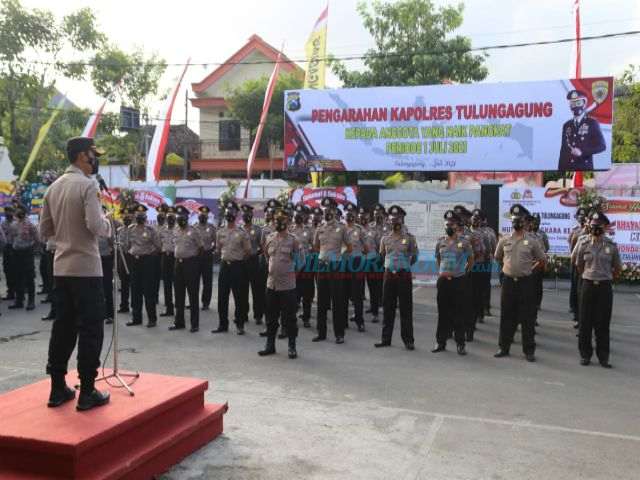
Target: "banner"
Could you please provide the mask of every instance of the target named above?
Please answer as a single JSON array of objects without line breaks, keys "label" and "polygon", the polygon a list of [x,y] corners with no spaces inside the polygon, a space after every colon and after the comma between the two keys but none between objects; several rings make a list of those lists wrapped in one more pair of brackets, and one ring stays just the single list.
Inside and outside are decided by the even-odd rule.
[{"label": "banner", "polygon": [[640,264],[640,198],[636,197],[613,197],[607,199],[605,206],[605,212],[611,223],[609,233],[618,246],[622,262],[629,263]]},{"label": "banner", "polygon": [[313,188],[298,188],[292,191],[290,199],[294,204],[301,202],[311,208],[318,206],[320,206],[321,198],[328,197],[335,199],[339,206],[343,205],[348,202],[356,204],[358,203],[357,198],[358,187],[354,186],[348,186],[346,187],[335,187]]},{"label": "banner", "polygon": [[[146,213],[148,221],[152,224],[156,222],[157,213],[156,209],[163,203],[170,205],[174,205],[176,194],[176,187],[155,187],[151,188],[147,187],[144,189],[134,190],[134,196],[135,202],[143,204],[149,209]],[[101,192],[101,199],[103,204],[109,209],[115,209],[119,217],[120,203],[120,197],[122,190],[118,188],[113,188],[106,191]]]},{"label": "banner", "polygon": [[547,233],[550,245],[549,254],[564,256],[570,256],[568,237],[576,223],[574,217],[577,207],[577,200],[578,190],[574,189],[519,188],[499,188],[499,233],[502,235],[511,234],[511,226],[510,209],[513,204],[519,203],[529,210],[532,214],[539,213],[541,217],[540,229]]},{"label": "banner", "polygon": [[304,89],[325,89],[326,53],[327,34],[328,22],[328,5],[321,14],[316,23],[305,46],[306,57],[307,61],[307,68],[305,76]]},{"label": "banner", "polygon": [[297,171],[507,171],[605,170],[611,167],[611,133],[613,90],[613,77],[583,79],[490,84],[440,85],[408,87],[383,87],[328,90],[301,90],[285,92],[285,149],[284,168]]},{"label": "banner", "polygon": [[0,208],[4,214],[4,208],[7,206],[11,206],[12,198],[13,200],[14,187],[13,183],[5,181],[0,181]]},{"label": "banner", "polygon": [[504,186],[519,187],[538,187],[542,186],[543,178],[542,172],[451,172],[448,179],[449,189],[458,188],[458,189],[481,188],[481,183],[486,181],[501,182]]}]

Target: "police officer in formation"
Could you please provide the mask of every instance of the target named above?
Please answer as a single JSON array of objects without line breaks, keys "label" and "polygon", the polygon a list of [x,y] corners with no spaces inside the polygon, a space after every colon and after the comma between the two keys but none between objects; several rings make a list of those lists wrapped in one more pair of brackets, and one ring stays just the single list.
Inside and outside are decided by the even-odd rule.
[{"label": "police officer in formation", "polygon": [[519,204],[514,204],[510,210],[512,222],[512,233],[501,238],[496,248],[495,259],[502,265],[504,276],[501,293],[501,310],[499,344],[499,350],[494,356],[498,358],[509,356],[511,346],[517,326],[521,325],[522,337],[522,348],[528,362],[535,362],[535,324],[536,308],[535,285],[533,272],[539,269],[544,269],[545,261],[545,256],[539,241],[525,229],[525,219],[529,212],[526,208]]},{"label": "police officer in formation", "polygon": [[37,228],[31,222],[26,214],[28,210],[22,205],[18,205],[15,210],[16,220],[11,224],[10,231],[10,235],[12,239],[12,250],[13,264],[15,268],[15,303],[9,306],[9,309],[21,309],[25,307],[24,302],[26,294],[27,300],[26,310],[35,310],[35,273],[34,250],[39,240]]},{"label": "police officer in formation", "polygon": [[[365,266],[363,273],[368,289],[368,295],[370,307],[366,312],[372,315],[372,323],[378,323],[378,315],[382,294],[382,282],[383,268],[379,252],[381,236],[375,226],[375,224],[371,224],[369,211],[363,207],[358,207],[358,221],[363,230],[366,253],[364,257]],[[364,296],[365,283],[362,281],[363,298]]]},{"label": "police officer in formation", "polygon": [[122,219],[122,226],[118,227],[117,232],[117,240],[119,244],[119,251],[123,254],[119,254],[117,260],[117,269],[120,282],[120,304],[118,309],[118,313],[128,313],[130,310],[131,286],[131,271],[133,262],[133,258],[129,252],[130,244],[130,231],[129,227],[132,225],[133,215],[132,209],[128,207],[124,207],[120,209],[120,215]]},{"label": "police officer in formation", "polygon": [[147,314],[147,327],[152,328],[157,325],[155,283],[152,276],[156,273],[156,264],[158,255],[161,248],[161,243],[156,229],[147,224],[147,207],[142,204],[134,206],[135,218],[135,224],[128,226],[128,244],[132,262],[129,266],[131,270],[132,320],[125,325],[134,326],[142,324],[142,313],[143,301]]},{"label": "police officer in formation", "polygon": [[200,270],[199,276],[202,280],[202,310],[205,311],[209,310],[212,296],[213,282],[213,272],[214,256],[216,245],[216,228],[209,220],[209,216],[211,212],[208,206],[204,205],[199,208],[198,222],[196,228],[203,242],[203,250],[201,255]]},{"label": "police officer in formation", "polygon": [[331,307],[335,340],[336,344],[343,344],[347,320],[345,304],[347,300],[344,290],[344,284],[341,280],[346,273],[342,255],[344,250],[348,255],[351,251],[351,246],[345,225],[337,221],[336,215],[339,210],[334,199],[325,196],[321,202],[324,214],[324,223],[317,227],[314,238],[314,249],[318,254],[318,288],[317,311],[317,336],[312,339],[313,343],[326,340],[327,334],[327,312]]},{"label": "police officer in formation", "polygon": [[[242,228],[249,237],[251,245],[251,253],[245,261],[245,267],[247,272],[248,282],[251,292],[253,316],[256,325],[261,325],[264,314],[264,307],[266,283],[266,279],[264,265],[260,258],[262,251],[261,240],[262,242],[262,230],[260,226],[253,223],[253,212],[254,208],[248,204],[241,205],[242,217]],[[244,301],[248,302],[249,288],[245,293],[247,299]]]},{"label": "police officer in formation", "polygon": [[[539,241],[543,251],[546,255],[550,248],[549,240],[545,231],[540,229],[541,218],[539,213],[534,213],[530,219],[530,231]],[[540,310],[543,296],[543,288],[544,270],[538,270],[534,273],[536,293],[536,310]]]},{"label": "police officer in formation", "polygon": [[204,249],[204,243],[199,228],[188,225],[189,211],[183,206],[178,206],[176,210],[178,227],[174,233],[174,245],[175,271],[174,275],[175,295],[175,323],[168,328],[172,331],[185,329],[184,311],[185,307],[185,291],[188,295],[190,308],[190,333],[199,332],[199,303],[198,303],[202,253]]},{"label": "police officer in formation", "polygon": [[297,305],[302,307],[302,313],[300,317],[305,328],[310,328],[311,309],[315,291],[315,285],[314,272],[312,267],[313,261],[313,228],[307,224],[308,208],[301,203],[295,206],[294,223],[289,227],[289,231],[297,240],[300,250],[300,256],[296,265],[296,285]]},{"label": "police officer in formation", "polygon": [[163,286],[165,310],[159,317],[169,317],[174,316],[174,293],[173,295],[174,286],[175,255],[176,215],[177,211],[175,207],[167,207],[166,212],[166,224],[158,229],[158,233],[161,245],[161,274]]},{"label": "police officer in formation", "polygon": [[465,343],[467,330],[465,323],[465,309],[459,298],[463,298],[464,281],[465,275],[472,269],[475,260],[473,250],[469,241],[459,233],[459,227],[463,224],[463,220],[451,209],[444,214],[446,235],[438,240],[435,249],[435,258],[438,271],[437,292],[438,321],[436,335],[436,345],[432,352],[438,353],[446,350],[446,343],[452,331],[457,345],[457,351],[459,355],[466,355]]},{"label": "police officer in formation", "polygon": [[218,304],[219,326],[211,333],[227,333],[229,324],[229,294],[233,294],[235,306],[235,313],[234,317],[238,335],[244,335],[244,328],[248,315],[248,309],[246,291],[248,282],[245,264],[245,260],[251,253],[251,241],[245,231],[236,225],[236,221],[239,211],[237,203],[230,201],[225,204],[224,216],[226,223],[225,227],[217,230],[216,247],[221,259],[218,281]]},{"label": "police officer in formation", "polygon": [[[345,207],[345,220],[347,240],[351,250],[347,254],[345,246],[344,258],[346,265],[346,272],[344,283],[344,288],[348,298],[352,302],[354,310],[354,317],[350,320],[355,322],[359,332],[364,332],[363,300],[365,276],[365,262],[368,251],[365,230],[360,224],[356,223],[357,208],[353,203],[348,202]],[[348,313],[349,301],[344,301],[345,317],[348,317]]]},{"label": "police officer in formation", "polygon": [[580,314],[579,343],[580,363],[584,366],[589,365],[593,354],[592,333],[595,333],[595,352],[601,366],[605,368],[613,368],[609,362],[610,346],[610,326],[613,300],[612,281],[620,273],[622,266],[617,245],[605,235],[605,230],[609,225],[609,220],[604,213],[596,211],[590,217],[590,233],[586,239],[578,243],[574,256],[576,267],[582,278],[579,313]]},{"label": "police officer in formation", "polygon": [[275,343],[279,317],[283,319],[288,337],[288,358],[293,359],[297,358],[296,339],[298,331],[296,313],[297,296],[296,291],[296,279],[295,264],[300,253],[300,245],[295,236],[288,231],[289,216],[282,209],[275,212],[275,232],[270,234],[264,245],[264,253],[268,263],[268,273],[266,293],[266,319],[267,333],[265,349],[257,353],[261,356],[276,354]]},{"label": "police officer in formation", "polygon": [[391,221],[391,232],[383,237],[380,244],[380,254],[384,259],[383,302],[383,324],[381,341],[375,344],[375,347],[387,347],[391,345],[397,306],[400,310],[401,336],[407,350],[414,350],[413,319],[413,306],[412,267],[417,261],[419,253],[415,237],[403,229],[403,219],[406,213],[401,207],[394,205],[389,208],[389,214]]},{"label": "police officer in formation", "polygon": [[474,292],[474,303],[475,319],[477,323],[484,323],[484,318],[487,312],[487,299],[490,298],[492,261],[497,241],[495,234],[491,228],[486,225],[486,214],[480,209],[477,208],[472,211],[471,222],[471,228],[473,232],[477,232],[482,236],[484,249],[483,254],[478,258],[474,258],[475,263],[471,273]]},{"label": "police officer in formation", "polygon": [[[578,292],[580,281],[580,275],[576,268],[575,261],[571,261],[570,270],[571,287],[569,300],[570,302],[570,312],[573,313],[574,328],[578,329],[579,323],[579,313]],[[578,239],[582,236],[588,234],[588,226],[587,222],[588,213],[587,209],[583,207],[579,207],[576,212],[575,217],[577,224],[572,230],[568,239],[570,252],[574,252]]]},{"label": "police officer in formation", "polygon": [[479,323],[484,323],[484,316],[492,316],[491,311],[491,280],[495,262],[494,261],[494,256],[497,244],[497,236],[495,231],[488,224],[488,220],[483,211],[481,214],[481,221],[482,229],[488,241],[489,248],[488,249],[488,260],[489,264],[486,273],[486,281],[485,300],[484,304],[485,306],[484,315],[478,319]]},{"label": "police officer in formation", "polygon": [[[162,277],[162,250],[160,246],[157,253],[154,257],[154,273],[152,281],[154,282],[154,293],[157,305],[159,302],[159,297],[160,285]],[[156,224],[153,226],[159,239],[160,237],[160,232],[166,225],[166,216],[168,209],[168,205],[162,202],[156,209]]]}]

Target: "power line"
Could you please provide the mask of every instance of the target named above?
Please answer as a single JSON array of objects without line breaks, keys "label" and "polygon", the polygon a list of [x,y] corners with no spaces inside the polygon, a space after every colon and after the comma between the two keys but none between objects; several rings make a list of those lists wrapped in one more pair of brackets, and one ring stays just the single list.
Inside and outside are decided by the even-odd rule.
[{"label": "power line", "polygon": [[[455,54],[475,52],[484,52],[514,48],[562,44],[575,42],[575,37],[567,37],[558,39],[516,43],[501,44],[467,48],[454,48],[428,51],[420,50],[403,53],[379,53],[346,55],[322,58],[324,61],[332,59],[343,61],[352,61],[379,58],[401,58],[430,55]],[[122,65],[111,62],[69,62],[26,60],[18,63],[23,63],[54,66],[93,66],[97,67],[106,66],[118,66]],[[268,64],[273,65],[277,62],[273,60],[260,60],[256,61],[221,62],[190,63],[191,66],[202,66],[200,67],[235,65],[255,65]],[[640,34],[640,30],[629,31],[588,36],[581,37],[581,42],[624,37]],[[141,62],[128,63],[129,66],[151,66],[184,67],[187,63]],[[308,59],[293,59],[281,60],[277,63],[287,64],[296,63],[308,63]],[[2,60],[4,64],[17,63],[7,60]]]}]

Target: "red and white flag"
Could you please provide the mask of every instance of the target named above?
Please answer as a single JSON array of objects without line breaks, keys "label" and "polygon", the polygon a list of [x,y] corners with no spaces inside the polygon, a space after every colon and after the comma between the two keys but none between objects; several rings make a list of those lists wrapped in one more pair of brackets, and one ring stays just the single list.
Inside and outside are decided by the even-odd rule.
[{"label": "red and white flag", "polygon": [[575,0],[574,3],[575,25],[576,33],[576,41],[575,74],[575,78],[581,78],[581,33],[580,10],[580,0]]},{"label": "red and white flag", "polygon": [[244,197],[246,199],[248,195],[249,186],[254,162],[256,157],[260,142],[267,118],[269,108],[274,90],[276,85],[280,67],[281,55],[279,51],[276,62],[265,93],[262,112],[255,139],[251,149],[247,164],[247,178],[245,186]]},{"label": "red and white flag", "polygon": [[105,100],[97,112],[93,113],[90,117],[82,132],[81,136],[84,137],[94,138],[99,122],[100,122],[103,110],[108,100]]},{"label": "red and white flag", "polygon": [[185,74],[190,64],[190,58],[186,64],[170,99],[164,118],[160,120],[156,126],[147,157],[146,166],[146,181],[159,181],[161,168],[164,158],[166,148],[168,141],[170,129],[171,118],[174,105],[181,84]]}]

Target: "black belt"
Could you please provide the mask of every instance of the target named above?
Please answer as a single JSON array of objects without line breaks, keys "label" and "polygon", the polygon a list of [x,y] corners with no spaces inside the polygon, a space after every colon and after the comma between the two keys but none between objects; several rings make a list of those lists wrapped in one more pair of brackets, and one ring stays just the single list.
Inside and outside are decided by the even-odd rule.
[{"label": "black belt", "polygon": [[611,282],[611,280],[593,280],[582,278],[583,282],[586,282],[595,286],[604,285],[609,285]]},{"label": "black belt", "polygon": [[529,275],[517,277],[511,276],[505,274],[504,277],[511,280],[516,283],[520,281],[521,280],[527,279],[531,277],[531,274]]}]

